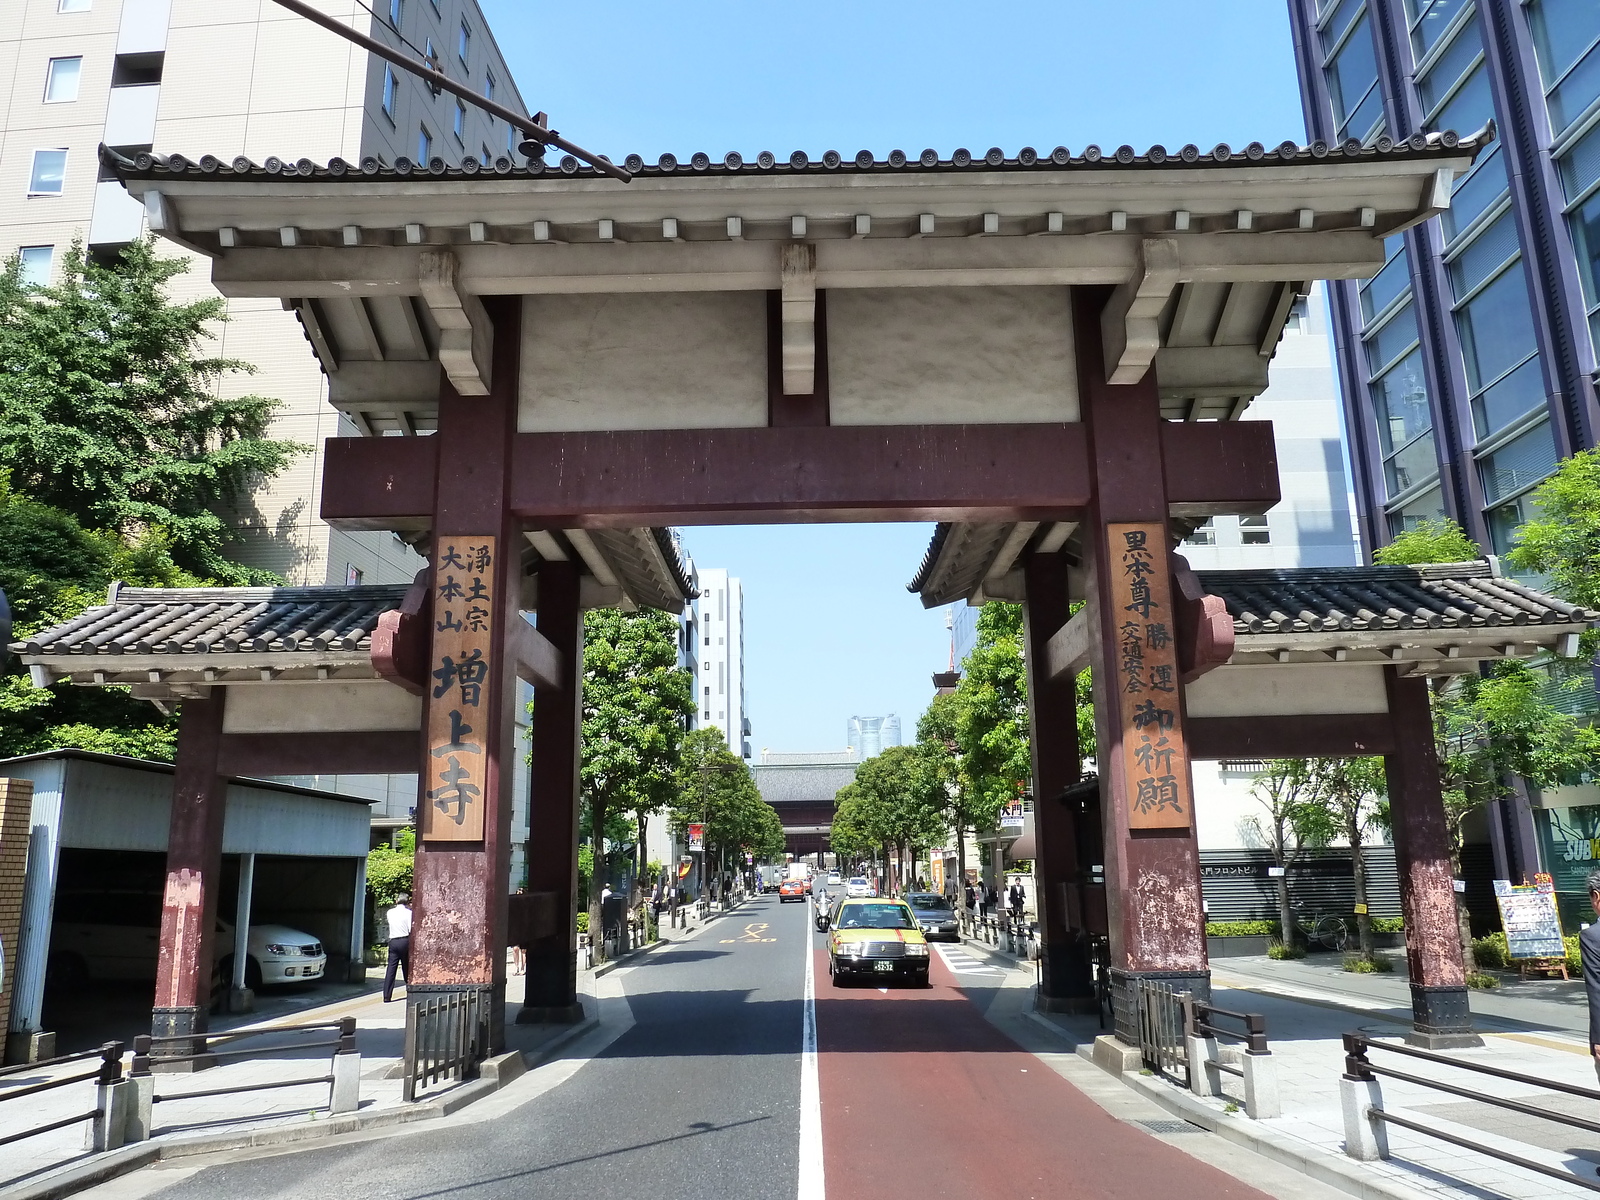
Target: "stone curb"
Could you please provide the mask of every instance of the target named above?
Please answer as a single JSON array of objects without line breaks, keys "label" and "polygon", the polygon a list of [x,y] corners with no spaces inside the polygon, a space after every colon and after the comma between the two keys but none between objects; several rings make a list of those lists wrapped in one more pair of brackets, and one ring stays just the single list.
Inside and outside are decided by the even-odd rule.
[{"label": "stone curb", "polygon": [[370,1113],[333,1116],[313,1123],[235,1132],[222,1132],[161,1139],[125,1146],[58,1169],[39,1178],[0,1188],[0,1200],[57,1200],[155,1162],[233,1150],[276,1147],[369,1130],[387,1128],[446,1117],[494,1093],[598,1026],[598,1018],[589,1015],[528,1055],[515,1050],[488,1060],[480,1067],[480,1076],[437,1098],[402,1108],[387,1108]]},{"label": "stone curb", "polygon": [[1281,1133],[1260,1126],[1241,1114],[1236,1118],[1222,1114],[1164,1082],[1135,1074],[1124,1074],[1120,1077],[1127,1086],[1179,1117],[1225,1139],[1363,1200],[1427,1200],[1422,1192],[1364,1170],[1361,1166]]}]

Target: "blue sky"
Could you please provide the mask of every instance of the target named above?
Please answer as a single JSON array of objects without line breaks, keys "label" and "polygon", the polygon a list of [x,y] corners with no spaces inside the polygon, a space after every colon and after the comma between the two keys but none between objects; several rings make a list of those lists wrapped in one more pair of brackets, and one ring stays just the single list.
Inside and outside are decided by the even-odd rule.
[{"label": "blue sky", "polygon": [[[1275,142],[1304,135],[1284,0],[1114,0],[995,4],[810,0],[806,4],[711,2],[580,4],[479,0],[528,106],[549,112],[553,126],[574,142],[619,161],[629,153],[774,153],[905,149],[970,150],[1132,145]],[[927,612],[903,588],[919,563],[931,525],[688,528],[684,539],[699,565],[726,567],[745,580],[747,698],[755,751],[839,748],[848,716],[899,712],[909,734],[931,693],[930,674],[945,667],[949,645],[942,611]]]}]

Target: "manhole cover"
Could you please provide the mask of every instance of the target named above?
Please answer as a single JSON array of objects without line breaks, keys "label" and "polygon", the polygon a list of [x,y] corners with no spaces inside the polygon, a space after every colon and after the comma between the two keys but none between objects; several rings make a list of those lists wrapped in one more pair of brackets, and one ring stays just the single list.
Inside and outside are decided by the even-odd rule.
[{"label": "manhole cover", "polygon": [[1176,1119],[1148,1119],[1135,1122],[1148,1131],[1157,1134],[1175,1134],[1199,1132],[1204,1132],[1203,1127],[1184,1120]]}]

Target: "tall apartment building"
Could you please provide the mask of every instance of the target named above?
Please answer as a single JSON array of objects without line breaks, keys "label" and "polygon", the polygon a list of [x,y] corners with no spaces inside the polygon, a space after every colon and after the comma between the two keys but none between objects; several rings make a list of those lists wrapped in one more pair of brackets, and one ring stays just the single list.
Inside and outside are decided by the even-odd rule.
[{"label": "tall apartment building", "polygon": [[[507,124],[450,96],[268,0],[15,0],[0,7],[0,257],[19,252],[27,279],[48,282],[74,238],[83,238],[93,255],[108,257],[145,233],[145,209],[100,172],[97,149],[102,143],[130,156],[139,152],[255,161],[340,158],[485,159],[515,154],[516,135]],[[252,364],[256,372],[222,380],[225,393],[267,395],[283,403],[271,433],[313,448],[257,491],[240,515],[239,558],[299,584],[408,582],[424,561],[391,533],[346,533],[318,520],[324,438],[386,431],[360,428],[329,404],[327,383],[300,322],[275,301],[230,300],[216,338],[216,353]],[[433,56],[447,74],[520,111],[519,93],[475,0],[374,0],[372,12],[355,0],[319,0],[319,8],[391,46]],[[407,306],[384,301],[394,311],[373,309],[367,357],[427,359],[431,326]],[[307,783],[377,798],[390,818],[404,819],[415,802],[415,785],[405,777],[320,777]],[[195,254],[190,272],[173,281],[178,300],[212,295],[207,260]],[[163,241],[161,254],[182,253]]]},{"label": "tall apartment building", "polygon": [[1529,512],[1529,493],[1565,455],[1596,445],[1595,336],[1600,320],[1600,7],[1582,0],[1289,0],[1308,136],[1327,142],[1397,140],[1437,131],[1473,132],[1493,118],[1498,139],[1453,186],[1452,206],[1444,215],[1387,238],[1387,264],[1373,280],[1332,284],[1332,318],[1339,349],[1360,517],[1368,546],[1379,546],[1419,520],[1449,514],[1495,554],[1509,550]]},{"label": "tall apartment building", "polygon": [[[1491,553],[1505,554],[1530,514],[1531,493],[1565,456],[1596,446],[1600,431],[1595,382],[1600,321],[1600,5],[1582,0],[1288,0],[1308,135],[1326,141],[1374,142],[1448,130],[1471,132],[1493,119],[1498,138],[1452,186],[1451,206],[1443,215],[1387,238],[1387,264],[1371,281],[1331,284],[1332,310],[1361,523],[1368,546],[1379,546],[1419,520],[1448,514]],[[1584,784],[1498,803],[1486,829],[1468,828],[1468,840],[1492,843],[1497,874],[1551,870],[1560,894],[1584,899],[1588,849],[1600,832],[1600,788]],[[1563,694],[1560,702],[1593,710],[1594,696]]]},{"label": "tall apartment building", "polygon": [[731,753],[748,760],[751,756],[749,737],[751,730],[746,708],[744,661],[743,605],[741,581],[720,567],[698,569],[699,598],[694,602],[696,626],[699,638],[696,684],[698,726],[714,725],[725,733]]},{"label": "tall apartment building", "polygon": [[[424,82],[266,0],[15,0],[0,13],[0,112],[0,256],[19,251],[29,280],[48,281],[73,237],[82,237],[96,255],[110,255],[145,233],[145,211],[113,181],[102,179],[96,149],[101,142],[122,152],[201,156],[360,161],[363,156],[460,159],[514,153],[515,135],[506,124],[446,94],[435,96]],[[318,521],[322,441],[363,431],[327,403],[327,384],[298,319],[273,302],[234,299],[217,337],[218,353],[252,363],[255,374],[225,379],[224,390],[270,396],[284,403],[272,433],[314,447],[257,493],[243,515],[241,558],[300,584],[408,581],[423,562],[391,533],[340,533]],[[376,0],[376,16],[354,0],[322,0],[318,7],[388,44],[434,54],[442,69],[505,104],[520,108],[518,92],[475,0]],[[374,320],[373,357],[429,356],[418,340],[408,345],[393,330],[428,336],[414,317],[410,322]],[[207,262],[197,254],[191,272],[174,282],[180,299],[211,295]]]}]

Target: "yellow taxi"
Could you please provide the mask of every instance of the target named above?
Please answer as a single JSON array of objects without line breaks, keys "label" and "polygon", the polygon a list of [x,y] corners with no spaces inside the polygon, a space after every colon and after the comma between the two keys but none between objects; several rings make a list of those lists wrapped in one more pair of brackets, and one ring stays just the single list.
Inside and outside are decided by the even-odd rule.
[{"label": "yellow taxi", "polygon": [[929,985],[929,946],[911,909],[903,901],[886,898],[843,898],[836,902],[825,923],[833,985],[839,987],[846,978],[907,979],[924,988]]}]

